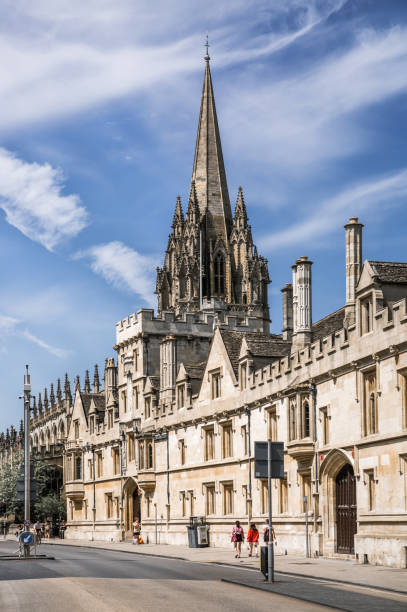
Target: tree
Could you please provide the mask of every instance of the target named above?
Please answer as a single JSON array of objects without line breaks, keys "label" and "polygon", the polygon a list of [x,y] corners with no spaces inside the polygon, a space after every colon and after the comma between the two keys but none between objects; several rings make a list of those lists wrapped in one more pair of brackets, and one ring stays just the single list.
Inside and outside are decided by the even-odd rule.
[{"label": "tree", "polygon": [[[31,519],[51,517],[53,520],[58,519],[65,519],[66,515],[65,501],[60,498],[60,474],[55,467],[45,462],[40,454],[34,454],[31,460],[34,470],[34,476],[36,483],[36,500],[31,503]],[[0,502],[6,501],[7,514],[14,514],[21,519],[23,518],[23,504],[17,501],[17,481],[20,476],[20,468],[23,464],[24,460],[24,452],[18,451],[13,454],[12,461],[1,468],[0,473]]]},{"label": "tree", "polygon": [[13,456],[12,461],[2,466],[0,470],[0,501],[6,501],[6,510],[7,514],[18,514],[19,506],[17,499],[17,480],[20,475],[20,467],[23,461],[23,451],[17,451]]}]

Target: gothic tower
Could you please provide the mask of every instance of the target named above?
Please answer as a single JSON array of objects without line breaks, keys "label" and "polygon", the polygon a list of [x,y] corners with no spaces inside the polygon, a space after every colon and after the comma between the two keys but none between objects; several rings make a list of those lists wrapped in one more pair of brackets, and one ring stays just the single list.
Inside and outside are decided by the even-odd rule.
[{"label": "gothic tower", "polygon": [[156,292],[158,296],[158,314],[168,310],[176,313],[223,309],[241,316],[247,314],[269,321],[267,286],[270,281],[267,260],[259,255],[253,241],[242,190],[239,186],[234,216],[231,210],[215,103],[208,53],[205,57],[205,71],[190,191],[185,218],[182,208],[181,199],[177,197],[171,232],[169,236],[163,267],[157,269]]}]

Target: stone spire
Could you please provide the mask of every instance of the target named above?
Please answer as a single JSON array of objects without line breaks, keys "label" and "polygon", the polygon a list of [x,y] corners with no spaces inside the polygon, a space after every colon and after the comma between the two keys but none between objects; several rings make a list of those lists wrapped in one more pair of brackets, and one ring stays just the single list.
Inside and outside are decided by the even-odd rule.
[{"label": "stone spire", "polygon": [[33,396],[33,405],[32,410],[33,414],[33,418],[36,418],[37,416],[37,411],[36,398],[37,397]]},{"label": "stone spire", "polygon": [[69,401],[70,404],[72,400],[72,399],[70,383],[67,372],[65,375],[64,390],[64,399]]},{"label": "stone spire", "polygon": [[95,364],[94,371],[93,385],[93,389],[94,393],[99,393],[100,389],[100,384],[99,377],[98,368],[97,364]]},{"label": "stone spire", "polygon": [[238,194],[235,209],[234,218],[234,222],[235,226],[239,228],[239,229],[247,226],[248,219],[247,214],[246,207],[243,194],[242,187],[239,186],[238,190]]},{"label": "stone spire", "polygon": [[89,393],[91,392],[89,375],[89,371],[87,369],[85,375],[84,391],[85,393]]},{"label": "stone spire", "polygon": [[75,379],[75,392],[80,392],[80,378],[78,374]]},{"label": "stone spire", "polygon": [[56,391],[57,402],[59,405],[62,401],[62,397],[61,382],[60,378],[58,378],[57,383],[57,393]]},{"label": "stone spire", "polygon": [[48,410],[49,405],[48,396],[48,392],[46,387],[44,390],[44,412],[47,412]]},{"label": "stone spire", "polygon": [[55,396],[53,383],[51,383],[50,388],[50,403],[52,409],[55,405]]},{"label": "stone spire", "polygon": [[226,177],[213,90],[208,53],[205,58],[206,63],[197,135],[192,176],[192,181],[194,182],[201,215],[207,214],[206,226],[209,240],[212,234],[223,235],[224,239],[228,238],[232,224],[232,215]]},{"label": "stone spire", "polygon": [[176,205],[173,218],[172,227],[175,231],[179,227],[181,231],[180,233],[182,233],[182,229],[184,222],[184,217],[182,208],[180,195],[178,195],[176,201]]},{"label": "stone spire", "polygon": [[43,406],[42,401],[41,394],[39,391],[38,396],[38,411],[40,415],[42,414],[43,410]]},{"label": "stone spire", "polygon": [[192,180],[191,183],[189,198],[187,211],[186,216],[186,220],[188,224],[194,225],[199,224],[200,220],[200,211],[198,203],[194,180]]}]

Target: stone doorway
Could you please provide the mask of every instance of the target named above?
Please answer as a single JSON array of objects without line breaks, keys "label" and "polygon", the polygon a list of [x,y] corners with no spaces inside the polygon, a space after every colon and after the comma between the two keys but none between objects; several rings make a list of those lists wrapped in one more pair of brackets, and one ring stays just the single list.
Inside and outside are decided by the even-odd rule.
[{"label": "stone doorway", "polygon": [[357,523],[356,518],[357,514],[356,493],[356,483],[353,469],[351,465],[347,464],[342,467],[335,479],[336,489],[336,523],[337,527],[336,552],[342,554],[354,554],[354,539],[357,529]]},{"label": "stone doorway", "polygon": [[136,481],[132,478],[129,478],[124,487],[125,501],[125,525],[126,537],[131,537],[133,532],[133,523],[135,518],[139,518],[141,522],[141,492]]}]

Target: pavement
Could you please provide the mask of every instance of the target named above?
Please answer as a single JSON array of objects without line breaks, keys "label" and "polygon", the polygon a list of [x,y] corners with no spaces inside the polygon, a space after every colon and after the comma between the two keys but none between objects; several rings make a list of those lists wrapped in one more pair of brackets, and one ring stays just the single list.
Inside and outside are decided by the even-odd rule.
[{"label": "pavement", "polygon": [[[273,585],[266,584],[258,568],[258,559],[248,557],[245,550],[242,559],[235,559],[231,548],[190,549],[184,546],[154,545],[136,545],[126,542],[116,543],[67,540],[48,540],[40,546],[41,552],[55,557],[56,561],[1,561],[1,556],[15,548],[15,542],[0,542],[0,610],[9,610],[2,606],[1,592],[4,586],[1,580],[7,580],[2,571],[4,567],[32,566],[30,577],[34,579],[37,566],[43,570],[39,578],[46,581],[52,578],[88,581],[74,588],[94,591],[95,587],[90,581],[102,578],[109,580],[125,579],[127,571],[134,572],[133,578],[137,578],[136,590],[140,589],[140,580],[149,580],[148,591],[159,589],[163,581],[174,579],[181,581],[189,580],[180,594],[177,606],[185,604],[192,610],[207,610],[209,606],[200,604],[193,593],[198,597],[203,587],[200,581],[207,580],[210,594],[224,598],[225,604],[220,609],[240,610],[245,602],[250,602],[245,609],[256,610],[266,603],[260,598],[269,598],[269,606],[274,610],[345,610],[349,612],[405,612],[407,608],[407,571],[403,570],[358,564],[354,562],[334,559],[308,559],[290,556],[277,556],[275,561],[276,581]],[[160,609],[158,599],[149,599],[143,591],[143,609]],[[176,587],[171,583],[170,591],[176,600]],[[186,593],[189,588],[194,603],[189,602]],[[209,610],[218,610],[217,604],[214,599]],[[108,609],[114,610],[129,609],[124,602],[124,607],[113,607]],[[89,602],[89,607],[95,608],[97,601]],[[236,601],[233,595],[237,592],[241,593]],[[40,611],[53,609],[39,606]],[[75,566],[71,565],[70,559],[75,559]],[[116,586],[112,582],[111,587],[115,592]],[[58,605],[58,612],[64,612]]]}]

